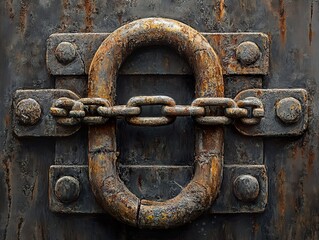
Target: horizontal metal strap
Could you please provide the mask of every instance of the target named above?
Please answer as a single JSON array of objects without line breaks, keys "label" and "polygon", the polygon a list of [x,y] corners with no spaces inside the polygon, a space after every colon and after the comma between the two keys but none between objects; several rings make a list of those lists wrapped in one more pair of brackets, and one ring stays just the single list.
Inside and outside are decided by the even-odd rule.
[{"label": "horizontal metal strap", "polygon": [[[14,112],[13,116],[14,130],[17,136],[69,136],[79,129],[81,123],[93,125],[108,124],[109,118],[128,118],[133,124],[155,126],[172,123],[176,117],[191,116],[201,125],[226,125],[233,122],[238,131],[245,135],[252,136],[297,136],[302,134],[308,126],[308,95],[306,90],[302,89],[251,89],[240,92],[234,99],[226,98],[212,98],[196,99],[189,105],[175,105],[174,99],[164,96],[135,97],[136,106],[121,105],[117,106],[110,106],[106,100],[98,98],[90,99],[81,99],[71,91],[62,89],[44,89],[40,90],[20,90],[16,91],[13,103]],[[143,105],[162,105],[161,116],[149,116],[145,117],[141,115]],[[168,98],[166,102],[156,101]]]},{"label": "horizontal metal strap", "polygon": [[[224,75],[238,74],[256,74],[267,75],[269,67],[269,40],[267,35],[262,33],[252,33],[202,33],[214,49],[218,56],[222,65]],[[85,75],[87,74],[94,55],[101,43],[108,37],[109,33],[57,33],[50,36],[47,42],[47,65],[49,72],[53,75]],[[153,48],[144,48],[134,53],[134,56],[129,57],[121,68],[120,74],[130,75],[153,74],[164,74],[191,75],[192,71],[188,64],[169,48],[157,47]],[[256,51],[256,57],[252,57],[252,61],[248,61],[240,58],[242,50],[250,47],[254,47],[250,53]],[[67,59],[63,59],[63,52],[72,54],[66,54]]]}]

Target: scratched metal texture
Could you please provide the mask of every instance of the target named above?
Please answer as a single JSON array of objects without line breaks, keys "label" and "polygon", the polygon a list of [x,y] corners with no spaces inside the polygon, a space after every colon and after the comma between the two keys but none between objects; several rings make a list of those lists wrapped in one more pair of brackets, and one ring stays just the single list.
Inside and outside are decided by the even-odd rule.
[{"label": "scratched metal texture", "polygon": [[[317,176],[319,172],[318,153],[319,132],[318,128],[319,58],[319,43],[318,39],[319,19],[319,2],[315,0],[254,0],[186,1],[152,0],[148,1],[134,0],[116,0],[110,1],[82,0],[78,1],[70,0],[57,1],[41,0],[6,0],[0,2],[0,71],[1,75],[0,84],[0,239],[195,239],[319,239],[319,200]],[[50,34],[58,32],[111,32],[120,26],[135,19],[152,16],[169,17],[183,22],[202,32],[237,32],[246,31],[263,32],[269,34],[271,40],[270,53],[270,74],[263,78],[263,88],[305,88],[310,94],[310,123],[307,131],[302,137],[286,138],[273,138],[264,140],[264,162],[267,168],[269,181],[269,191],[268,204],[264,213],[252,214],[204,215],[193,222],[180,228],[167,230],[139,230],[120,223],[106,215],[72,215],[56,214],[49,211],[48,204],[48,172],[50,165],[54,164],[55,138],[18,138],[13,135],[12,126],[11,100],[16,89],[55,88],[54,79],[48,73],[45,62],[46,40]],[[226,78],[226,90],[232,95],[232,78]],[[188,157],[190,152],[184,152]],[[192,95],[185,95],[188,99]]]}]

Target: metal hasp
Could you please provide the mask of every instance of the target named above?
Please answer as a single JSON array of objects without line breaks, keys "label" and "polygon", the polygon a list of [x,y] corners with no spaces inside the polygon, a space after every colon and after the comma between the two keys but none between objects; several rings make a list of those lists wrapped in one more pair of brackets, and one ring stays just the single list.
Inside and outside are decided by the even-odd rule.
[{"label": "metal hasp", "polygon": [[[56,139],[55,165],[50,166],[49,177],[49,206],[52,211],[59,213],[109,213],[120,221],[142,228],[167,228],[181,225],[194,219],[206,210],[212,213],[254,213],[263,212],[267,204],[268,194],[268,180],[266,168],[263,164],[263,141],[260,137],[300,136],[307,129],[308,121],[308,95],[304,89],[260,89],[262,84],[255,86],[250,83],[246,86],[240,82],[236,87],[233,95],[225,92],[223,76],[239,77],[237,83],[250,75],[258,76],[258,81],[269,72],[269,41],[267,35],[260,33],[200,33],[188,26],[174,20],[159,18],[149,18],[138,20],[125,25],[111,33],[84,33],[54,34],[49,37],[47,44],[47,69],[57,79],[56,89],[17,90],[13,100],[13,130],[18,137],[69,137]],[[190,166],[174,166],[174,171],[187,173],[191,182],[184,177],[182,190],[174,197],[164,201],[146,200],[134,192],[136,176],[150,168],[133,169],[126,181],[121,174],[133,166],[124,166],[118,163],[120,153],[116,144],[116,120],[122,118],[130,125],[155,127],[173,123],[177,117],[193,117],[195,128],[195,146],[194,169]],[[175,99],[170,96],[159,95],[131,97],[124,105],[116,105],[116,82],[119,74],[132,75],[154,74],[171,75],[195,75],[195,98],[185,105],[177,105]],[[161,105],[161,115],[144,117],[141,113],[144,105]],[[168,46],[177,51],[186,61],[171,54],[170,49],[146,49],[142,55],[135,49],[152,46]],[[83,151],[87,144],[85,137],[78,139],[82,125],[88,125],[88,151]],[[61,152],[72,148],[76,143],[81,145],[75,155]],[[88,86],[76,86],[80,77],[88,79]],[[255,137],[256,143],[246,146],[247,140],[242,135]],[[154,66],[149,64],[154,58],[158,60],[159,65]],[[170,64],[165,65],[163,59],[172,57]],[[224,159],[224,130],[227,151]],[[135,61],[129,59],[134,50]],[[230,133],[231,128],[237,129],[235,133]],[[238,159],[246,154],[246,160]],[[230,141],[235,146],[227,147]],[[78,157],[83,160],[73,160]]]},{"label": "metal hasp", "polygon": [[[192,180],[175,198],[162,202],[140,199],[128,190],[119,176],[117,169],[117,158],[118,154],[116,144],[116,126],[114,120],[103,126],[89,126],[89,176],[92,189],[102,207],[109,213],[120,220],[134,226],[158,228],[172,227],[183,224],[192,220],[208,209],[217,196],[221,182],[223,149],[223,129],[218,126],[206,127],[196,128],[195,162],[195,172]],[[115,102],[115,88],[118,71],[125,58],[136,48],[151,45],[168,45],[174,48],[187,59],[194,72],[196,83],[196,97],[223,97],[224,91],[222,70],[217,55],[205,38],[195,30],[186,25],[176,21],[167,19],[150,18],[138,20],[123,26],[115,31],[101,44],[92,61],[89,73],[89,87],[88,96],[106,98],[113,106]]]}]

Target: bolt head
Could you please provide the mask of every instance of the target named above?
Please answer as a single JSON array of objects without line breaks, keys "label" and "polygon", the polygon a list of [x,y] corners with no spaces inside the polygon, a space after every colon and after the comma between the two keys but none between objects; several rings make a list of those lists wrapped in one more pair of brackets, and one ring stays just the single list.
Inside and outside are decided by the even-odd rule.
[{"label": "bolt head", "polygon": [[249,175],[241,175],[237,177],[233,183],[233,191],[236,198],[240,200],[245,202],[249,202],[253,201],[258,197],[260,189],[259,188],[259,183],[257,179],[253,176]]},{"label": "bolt head", "polygon": [[237,49],[236,50],[236,55],[238,60],[241,64],[246,66],[254,64],[259,58],[260,58],[261,54],[259,47],[253,42],[249,41],[247,41],[238,45]]},{"label": "bolt head", "polygon": [[60,178],[56,182],[54,190],[56,196],[61,202],[65,203],[69,203],[73,202],[78,199],[78,198],[80,194],[80,185],[79,181],[75,178],[71,176],[64,176]]},{"label": "bolt head", "polygon": [[298,121],[301,117],[302,111],[302,107],[300,102],[296,99],[292,97],[288,97],[288,98],[281,99],[276,105],[276,114],[282,122],[287,123],[293,123],[298,122]]},{"label": "bolt head", "polygon": [[76,51],[75,47],[72,43],[68,42],[60,42],[55,51],[55,55],[58,61],[63,64],[65,65],[72,62],[76,57]]},{"label": "bolt head", "polygon": [[24,99],[19,102],[17,104],[15,113],[19,122],[22,124],[29,125],[33,125],[37,123],[40,120],[41,116],[41,108],[39,103],[35,100],[31,98],[27,98],[29,99]]}]

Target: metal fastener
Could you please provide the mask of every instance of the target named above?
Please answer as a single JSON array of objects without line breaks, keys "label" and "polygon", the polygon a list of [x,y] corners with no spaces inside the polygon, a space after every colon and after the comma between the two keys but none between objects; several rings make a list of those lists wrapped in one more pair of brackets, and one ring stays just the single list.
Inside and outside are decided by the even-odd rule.
[{"label": "metal fastener", "polygon": [[294,123],[298,121],[300,119],[302,111],[302,107],[300,101],[292,97],[288,97],[288,98],[281,99],[276,105],[276,114],[279,118],[279,119],[285,123]]},{"label": "metal fastener", "polygon": [[258,197],[259,193],[259,184],[258,180],[254,177],[250,175],[241,175],[237,177],[233,183],[233,191],[235,196],[240,200],[246,202],[250,202],[254,200]]},{"label": "metal fastener", "polygon": [[56,196],[61,202],[65,203],[69,203],[73,202],[79,197],[80,193],[80,185],[79,181],[75,178],[71,176],[64,176],[60,178],[56,182],[54,190]]},{"label": "metal fastener", "polygon": [[249,41],[242,42],[244,43],[239,44],[236,50],[236,55],[238,60],[242,65],[246,65],[246,66],[254,64],[259,58],[260,58],[261,54],[259,47],[253,42]]},{"label": "metal fastener", "polygon": [[40,119],[41,115],[41,108],[39,103],[35,100],[31,98],[27,98],[29,99],[24,99],[19,102],[17,104],[15,113],[19,122],[26,125],[33,125],[37,123]]},{"label": "metal fastener", "polygon": [[68,42],[60,42],[55,51],[55,55],[58,61],[63,64],[67,64],[71,62],[75,59],[76,55],[76,52],[75,47],[72,43]]}]

